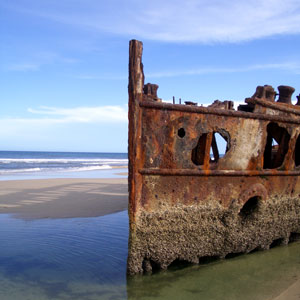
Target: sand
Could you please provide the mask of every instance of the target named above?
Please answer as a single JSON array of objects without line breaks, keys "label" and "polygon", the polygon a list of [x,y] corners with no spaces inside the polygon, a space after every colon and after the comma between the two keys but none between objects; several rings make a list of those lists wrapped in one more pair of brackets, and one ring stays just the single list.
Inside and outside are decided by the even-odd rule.
[{"label": "sand", "polygon": [[0,213],[14,214],[15,217],[25,219],[58,218],[91,217],[95,217],[117,212],[127,209],[128,205],[128,195],[127,178],[121,179],[50,179],[28,180],[0,181]]},{"label": "sand", "polygon": [[272,299],[273,300],[299,300],[300,298],[300,280],[297,280],[297,281],[284,291],[278,296]]}]

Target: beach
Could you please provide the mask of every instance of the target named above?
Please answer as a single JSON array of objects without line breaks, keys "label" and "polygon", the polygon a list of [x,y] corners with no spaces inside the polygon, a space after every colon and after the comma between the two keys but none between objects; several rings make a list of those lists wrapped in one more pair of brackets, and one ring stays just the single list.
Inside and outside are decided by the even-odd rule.
[{"label": "beach", "polygon": [[[109,213],[114,219],[124,218],[122,215],[114,214],[126,210],[128,206],[128,191],[127,176],[123,178],[108,178],[104,179],[90,178],[68,178],[50,179],[16,180],[0,181],[0,214],[11,214],[15,220],[25,221],[35,221],[39,222],[48,219],[48,222],[60,222],[57,230],[62,230],[62,233],[57,234],[57,238],[63,237],[64,244],[70,240],[71,233],[65,234],[65,226],[75,218],[86,218],[80,226],[86,226],[82,224],[89,224],[89,220],[96,220],[90,222],[99,222],[101,219],[90,219],[90,217],[97,217],[107,215],[107,220],[95,227],[84,230],[83,235],[85,242],[90,242],[86,236],[95,231],[96,235],[93,239],[97,240],[102,229],[104,233],[111,227],[106,227],[106,222],[110,224]],[[115,249],[127,251],[126,246],[119,246],[119,243],[125,239],[124,244],[127,243],[127,231],[122,227],[127,226],[126,222],[120,219],[121,224],[114,228],[112,232],[108,231],[108,235],[112,234],[112,240],[107,238],[107,234],[101,241],[95,253],[98,253],[103,248],[101,255],[107,255]],[[260,299],[272,300],[299,299],[300,293],[300,282],[296,276],[295,279],[287,279],[287,282],[280,287],[274,293],[270,287],[269,295],[274,294],[271,297],[259,298]],[[53,244],[52,232],[56,231],[51,226],[51,234],[47,234],[38,242],[35,240],[28,243],[36,245],[33,247],[42,247],[44,242],[51,238],[51,253],[57,249]],[[120,265],[125,269],[126,263],[126,254],[114,254],[111,259],[112,264],[120,260],[125,261]],[[30,222],[31,226],[41,226],[37,231],[48,229],[45,223],[40,223]],[[84,248],[85,254],[92,250],[89,245],[85,250],[85,244],[78,242],[78,249]],[[113,243],[110,250],[106,253],[105,241],[110,241]],[[230,266],[230,260],[226,260],[223,264],[220,264],[220,268]],[[70,230],[75,226],[77,234],[81,234],[78,225],[71,224]],[[191,276],[192,270],[188,268],[182,273],[186,272],[188,277]],[[219,265],[212,265],[207,270],[208,273]],[[197,272],[195,281],[199,283],[198,276],[201,276],[201,272]],[[11,240],[18,241],[18,239],[13,239],[16,229],[13,229]],[[83,264],[89,270],[93,269],[93,266],[88,265]],[[178,276],[178,281],[184,280],[185,276]],[[118,274],[125,274],[125,270],[118,270]],[[255,270],[258,275],[263,271],[259,269]],[[281,251],[288,251],[288,248],[283,247]],[[261,253],[266,255],[271,252],[266,251]],[[177,276],[170,271],[169,276]],[[46,253],[47,250],[43,249],[40,253]],[[248,257],[251,261],[251,256],[244,256],[245,260]],[[126,236],[123,238],[123,231],[126,232]],[[22,233],[20,236],[23,236],[24,232],[20,229]],[[27,243],[27,238],[22,243]],[[108,267],[105,272],[110,272]],[[270,284],[266,279],[266,285]],[[61,255],[65,256],[68,251]],[[111,275],[114,279],[116,274]],[[115,237],[117,241],[112,242]],[[289,266],[289,270],[294,268]],[[164,286],[160,288],[164,291]],[[97,260],[92,259],[93,263]],[[105,268],[101,265],[100,269]],[[13,223],[7,223],[8,226]],[[118,243],[117,247],[114,243]],[[232,263],[234,266],[234,259]],[[272,265],[267,263],[268,266]]]},{"label": "beach", "polygon": [[31,180],[18,180],[0,181],[0,213],[13,214],[15,217],[24,219],[63,218],[90,217],[96,217],[121,211],[127,209],[128,205],[128,198],[127,177],[125,178],[112,178],[106,179],[82,178],[37,179]]}]

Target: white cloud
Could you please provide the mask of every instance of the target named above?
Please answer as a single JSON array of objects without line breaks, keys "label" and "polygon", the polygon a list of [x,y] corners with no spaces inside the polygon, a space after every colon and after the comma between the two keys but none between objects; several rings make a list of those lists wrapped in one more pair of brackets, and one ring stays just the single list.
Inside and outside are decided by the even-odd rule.
[{"label": "white cloud", "polygon": [[[47,116],[47,118],[33,119],[31,120],[34,121],[39,120],[43,122],[64,123],[74,123],[72,122],[81,123],[100,123],[107,122],[105,123],[118,122],[127,122],[128,116],[127,107],[117,106],[101,106],[97,107],[82,107],[68,108],[46,107],[40,107],[40,109],[35,109],[29,108],[28,111],[29,112],[36,115]],[[49,118],[50,115],[53,118]]]},{"label": "white cloud", "polygon": [[7,149],[25,149],[30,150],[35,149],[65,151],[126,151],[127,143],[127,105],[122,106],[82,107],[69,108],[47,107],[43,107],[36,109],[28,109],[27,117],[12,117],[0,118],[0,135],[3,147]]},{"label": "white cloud", "polygon": [[52,52],[38,52],[36,53],[24,54],[25,58],[23,62],[10,63],[6,64],[6,69],[10,71],[21,71],[25,72],[30,71],[39,71],[43,66],[56,63],[71,64],[77,63],[79,61],[73,58],[63,57],[56,53]]},{"label": "white cloud", "polygon": [[40,64],[34,63],[16,63],[8,66],[8,70],[13,71],[36,71],[40,69]]},{"label": "white cloud", "polygon": [[57,125],[81,123],[90,124],[101,124],[126,123],[128,120],[128,116],[127,105],[122,106],[113,106],[91,107],[60,108],[54,107],[41,107],[38,109],[29,108],[28,111],[30,114],[27,118],[9,117],[0,118],[0,136],[15,134],[22,131],[28,131],[28,128],[33,131],[41,131],[42,128],[48,128]]},{"label": "white cloud", "polygon": [[[82,107],[68,108],[46,107],[42,107],[38,109],[28,109],[29,116],[20,118],[16,117],[8,117],[0,119],[0,136],[3,142],[7,141],[8,145],[13,141],[19,142],[20,144],[32,141],[42,147],[41,140],[51,144],[47,139],[48,137],[57,142],[63,136],[65,140],[76,141],[78,133],[74,128],[80,129],[81,131],[85,128],[108,128],[104,134],[107,140],[114,138],[109,133],[112,129],[118,127],[121,133],[124,127],[127,128],[128,114],[126,105],[123,106]],[[81,138],[88,141],[92,144],[97,144],[97,142],[93,142],[92,134],[86,131],[86,136]],[[79,148],[84,146],[79,143]],[[114,135],[118,135],[115,131]]]},{"label": "white cloud", "polygon": [[[156,72],[150,73],[146,73],[146,78],[162,78],[173,77],[201,75],[209,74],[236,73],[247,72],[259,70],[276,70],[287,71],[296,74],[300,74],[300,62],[294,61],[296,62],[292,62],[273,63],[248,65],[234,68],[230,67],[225,68],[223,67],[205,67],[192,69],[180,70],[167,70]],[[73,77],[85,80],[101,80],[105,79],[114,80],[127,80],[129,76],[124,76],[96,75],[78,75]]]},{"label": "white cloud", "polygon": [[258,64],[245,66],[235,68],[229,68],[207,67],[195,69],[186,70],[164,71],[155,73],[151,73],[147,74],[147,78],[159,78],[170,77],[200,75],[208,74],[227,73],[236,73],[253,71],[258,70],[270,70],[275,69],[280,70],[284,70],[298,74],[300,73],[300,62],[285,62],[281,63]]},{"label": "white cloud", "polygon": [[[238,42],[282,34],[300,34],[300,0],[235,0],[231,1],[217,0],[154,0],[150,1],[134,0],[123,1],[119,0],[111,0],[105,3],[94,0],[67,0],[61,1],[45,0],[41,2],[30,0],[24,0],[22,4],[14,4],[14,9],[32,14],[82,28],[102,31],[117,34],[164,41],[180,42],[184,41],[208,43],[217,42]],[[9,0],[3,0],[7,7],[13,7]]]}]

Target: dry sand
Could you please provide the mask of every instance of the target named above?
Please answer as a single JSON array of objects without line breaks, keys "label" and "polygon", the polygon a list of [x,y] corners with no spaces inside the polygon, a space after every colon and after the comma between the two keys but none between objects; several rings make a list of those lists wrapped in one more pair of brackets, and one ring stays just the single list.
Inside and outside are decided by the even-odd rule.
[{"label": "dry sand", "polygon": [[30,180],[0,181],[0,213],[10,213],[15,214],[15,217],[26,219],[55,218],[88,217],[94,217],[121,211],[127,209],[128,205],[128,197],[127,178],[121,179],[50,179]]}]

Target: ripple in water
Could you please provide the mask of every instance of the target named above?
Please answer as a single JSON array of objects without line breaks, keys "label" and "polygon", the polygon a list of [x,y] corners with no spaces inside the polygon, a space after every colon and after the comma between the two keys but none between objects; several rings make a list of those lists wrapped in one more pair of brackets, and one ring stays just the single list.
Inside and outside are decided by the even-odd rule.
[{"label": "ripple in water", "polygon": [[146,299],[166,299],[237,300],[241,299],[250,300],[270,300],[300,278],[300,242],[284,246],[277,247],[268,251],[254,253],[203,265],[192,266],[184,268],[173,267],[169,270],[151,275],[141,276],[126,279],[126,268],[128,233],[128,220],[127,211],[96,218],[50,219],[27,221],[13,218],[8,215],[0,215],[0,300],[59,300]]}]

